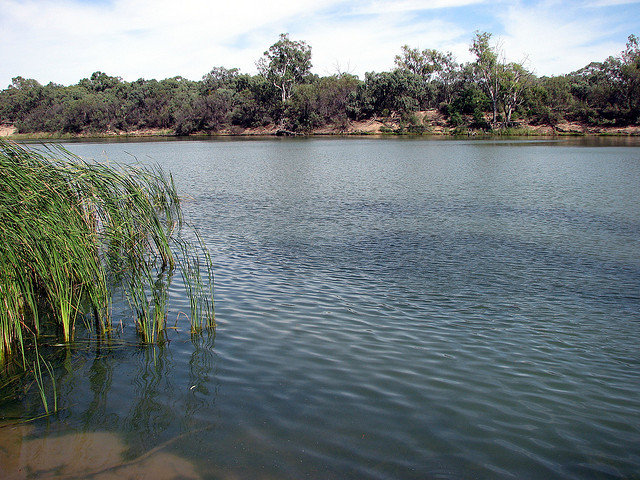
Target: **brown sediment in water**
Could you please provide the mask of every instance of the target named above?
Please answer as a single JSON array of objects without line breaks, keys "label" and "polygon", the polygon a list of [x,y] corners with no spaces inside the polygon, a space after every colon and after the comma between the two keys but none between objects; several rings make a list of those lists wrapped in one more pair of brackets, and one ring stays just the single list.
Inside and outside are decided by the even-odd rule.
[{"label": "brown sediment in water", "polygon": [[90,478],[96,480],[135,479],[174,480],[181,479],[191,479],[196,480],[201,478],[192,463],[176,455],[161,451],[163,448],[157,448],[141,456],[129,461],[124,460],[126,446],[116,434],[105,432],[77,433],[56,437],[30,438],[33,428],[25,425],[0,427],[0,472],[3,480],[18,480],[30,478],[65,480]]}]

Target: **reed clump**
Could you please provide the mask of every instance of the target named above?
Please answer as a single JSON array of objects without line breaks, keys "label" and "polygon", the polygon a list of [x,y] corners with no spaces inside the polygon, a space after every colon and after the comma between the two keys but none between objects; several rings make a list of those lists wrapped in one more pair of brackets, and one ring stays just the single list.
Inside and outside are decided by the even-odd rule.
[{"label": "reed clump", "polygon": [[[101,336],[112,332],[110,306],[113,288],[122,288],[134,312],[136,326],[143,342],[162,341],[165,323],[168,280],[182,254],[191,251],[180,238],[182,219],[179,199],[172,177],[161,170],[128,166],[113,166],[82,160],[62,148],[44,147],[36,150],[0,140],[0,364],[18,348],[23,350],[26,331],[39,332],[43,320],[55,322],[65,343],[73,339],[76,321],[80,317]],[[207,253],[202,259],[205,271],[211,272],[211,260]],[[192,315],[192,322],[199,326],[202,321]],[[205,280],[213,283],[212,275]],[[189,257],[189,265],[196,261]]]}]

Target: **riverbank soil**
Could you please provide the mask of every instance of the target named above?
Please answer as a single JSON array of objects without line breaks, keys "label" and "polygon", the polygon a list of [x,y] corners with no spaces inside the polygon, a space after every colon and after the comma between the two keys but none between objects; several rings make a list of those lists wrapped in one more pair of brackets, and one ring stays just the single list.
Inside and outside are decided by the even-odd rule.
[{"label": "riverbank soil", "polygon": [[[456,129],[449,125],[445,116],[437,110],[415,111],[408,120],[396,115],[385,117],[374,117],[370,119],[325,125],[302,133],[285,131],[275,124],[251,128],[244,128],[237,126],[231,126],[215,131],[195,132],[192,136],[210,135],[215,136],[326,135],[366,135],[399,134],[458,135],[465,131],[470,134],[491,134],[540,135],[546,136],[553,135],[640,135],[640,126],[610,127],[592,126],[575,122],[564,122],[553,125],[536,125],[521,121],[513,129],[487,132],[470,129]],[[0,136],[16,140],[25,139],[87,138],[175,136],[175,132],[168,129],[151,128],[127,131],[121,130],[109,130],[102,132],[86,132],[75,134],[61,134],[54,132],[19,133],[14,125],[0,124]]]}]

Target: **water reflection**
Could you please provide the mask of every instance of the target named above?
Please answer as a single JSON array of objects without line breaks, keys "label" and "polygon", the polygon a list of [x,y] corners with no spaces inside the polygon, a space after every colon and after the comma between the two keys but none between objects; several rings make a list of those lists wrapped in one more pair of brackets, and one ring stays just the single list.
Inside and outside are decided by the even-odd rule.
[{"label": "water reflection", "polygon": [[133,398],[131,407],[124,421],[125,431],[129,432],[128,438],[137,450],[145,451],[153,447],[157,440],[166,436],[174,415],[171,401],[167,401],[177,389],[173,382],[175,375],[171,375],[172,358],[171,349],[161,346],[153,346],[140,349],[137,353],[139,367],[135,372],[132,384]]},{"label": "water reflection", "polygon": [[186,431],[196,428],[200,423],[200,415],[205,411],[210,411],[218,395],[218,386],[215,380],[215,357],[214,353],[215,331],[207,331],[202,334],[190,336],[193,349],[189,361],[189,392],[185,400],[185,404],[182,429]]},{"label": "water reflection", "polygon": [[117,421],[117,416],[113,414],[107,414],[107,398],[113,382],[113,360],[108,357],[108,351],[103,351],[100,345],[97,345],[95,355],[90,367],[88,376],[90,387],[93,397],[88,407],[82,415],[82,422],[86,425],[91,425],[103,427],[107,427]]},{"label": "water reflection", "polygon": [[[81,339],[74,348],[54,351],[59,367],[56,371],[60,412],[56,415],[26,424],[6,423],[0,426],[0,477],[14,479],[35,477],[40,478],[199,478],[195,468],[190,462],[173,453],[192,441],[193,437],[213,427],[215,418],[213,412],[218,391],[216,378],[215,333],[211,331],[198,335],[174,335],[171,343],[163,346],[139,346],[122,338],[109,343]],[[42,408],[38,403],[38,393],[27,384],[29,379],[25,378],[27,393],[17,404],[22,404],[23,417],[36,417]],[[191,349],[191,355],[174,356],[173,348],[179,351]],[[11,410],[19,410],[15,404]]]}]

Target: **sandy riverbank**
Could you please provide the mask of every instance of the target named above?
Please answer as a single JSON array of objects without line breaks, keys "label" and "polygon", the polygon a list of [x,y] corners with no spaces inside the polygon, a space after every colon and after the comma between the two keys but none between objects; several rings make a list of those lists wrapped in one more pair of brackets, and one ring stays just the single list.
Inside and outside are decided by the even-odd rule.
[{"label": "sandy riverbank", "polygon": [[[359,121],[350,121],[343,124],[329,124],[304,133],[304,135],[373,135],[396,134],[451,135],[464,133],[464,129],[455,129],[448,125],[447,119],[437,110],[414,112],[414,128],[409,127],[398,117],[380,117]],[[573,122],[565,122],[555,125],[535,125],[521,122],[516,128],[505,131],[498,130],[487,134],[494,135],[514,134],[519,135],[539,135],[543,136],[566,135],[640,135],[640,126],[612,127],[595,127]],[[110,130],[102,132],[85,132],[77,134],[50,132],[19,133],[15,126],[3,123],[0,127],[0,137],[18,140],[25,139],[45,140],[50,139],[150,137],[175,136],[173,130],[154,128],[131,130]],[[214,136],[255,136],[288,135],[294,133],[280,129],[275,123],[266,126],[253,128],[244,128],[237,126],[232,126],[213,132],[194,132],[193,136],[209,135]],[[487,132],[468,130],[469,134],[486,134]]]}]

